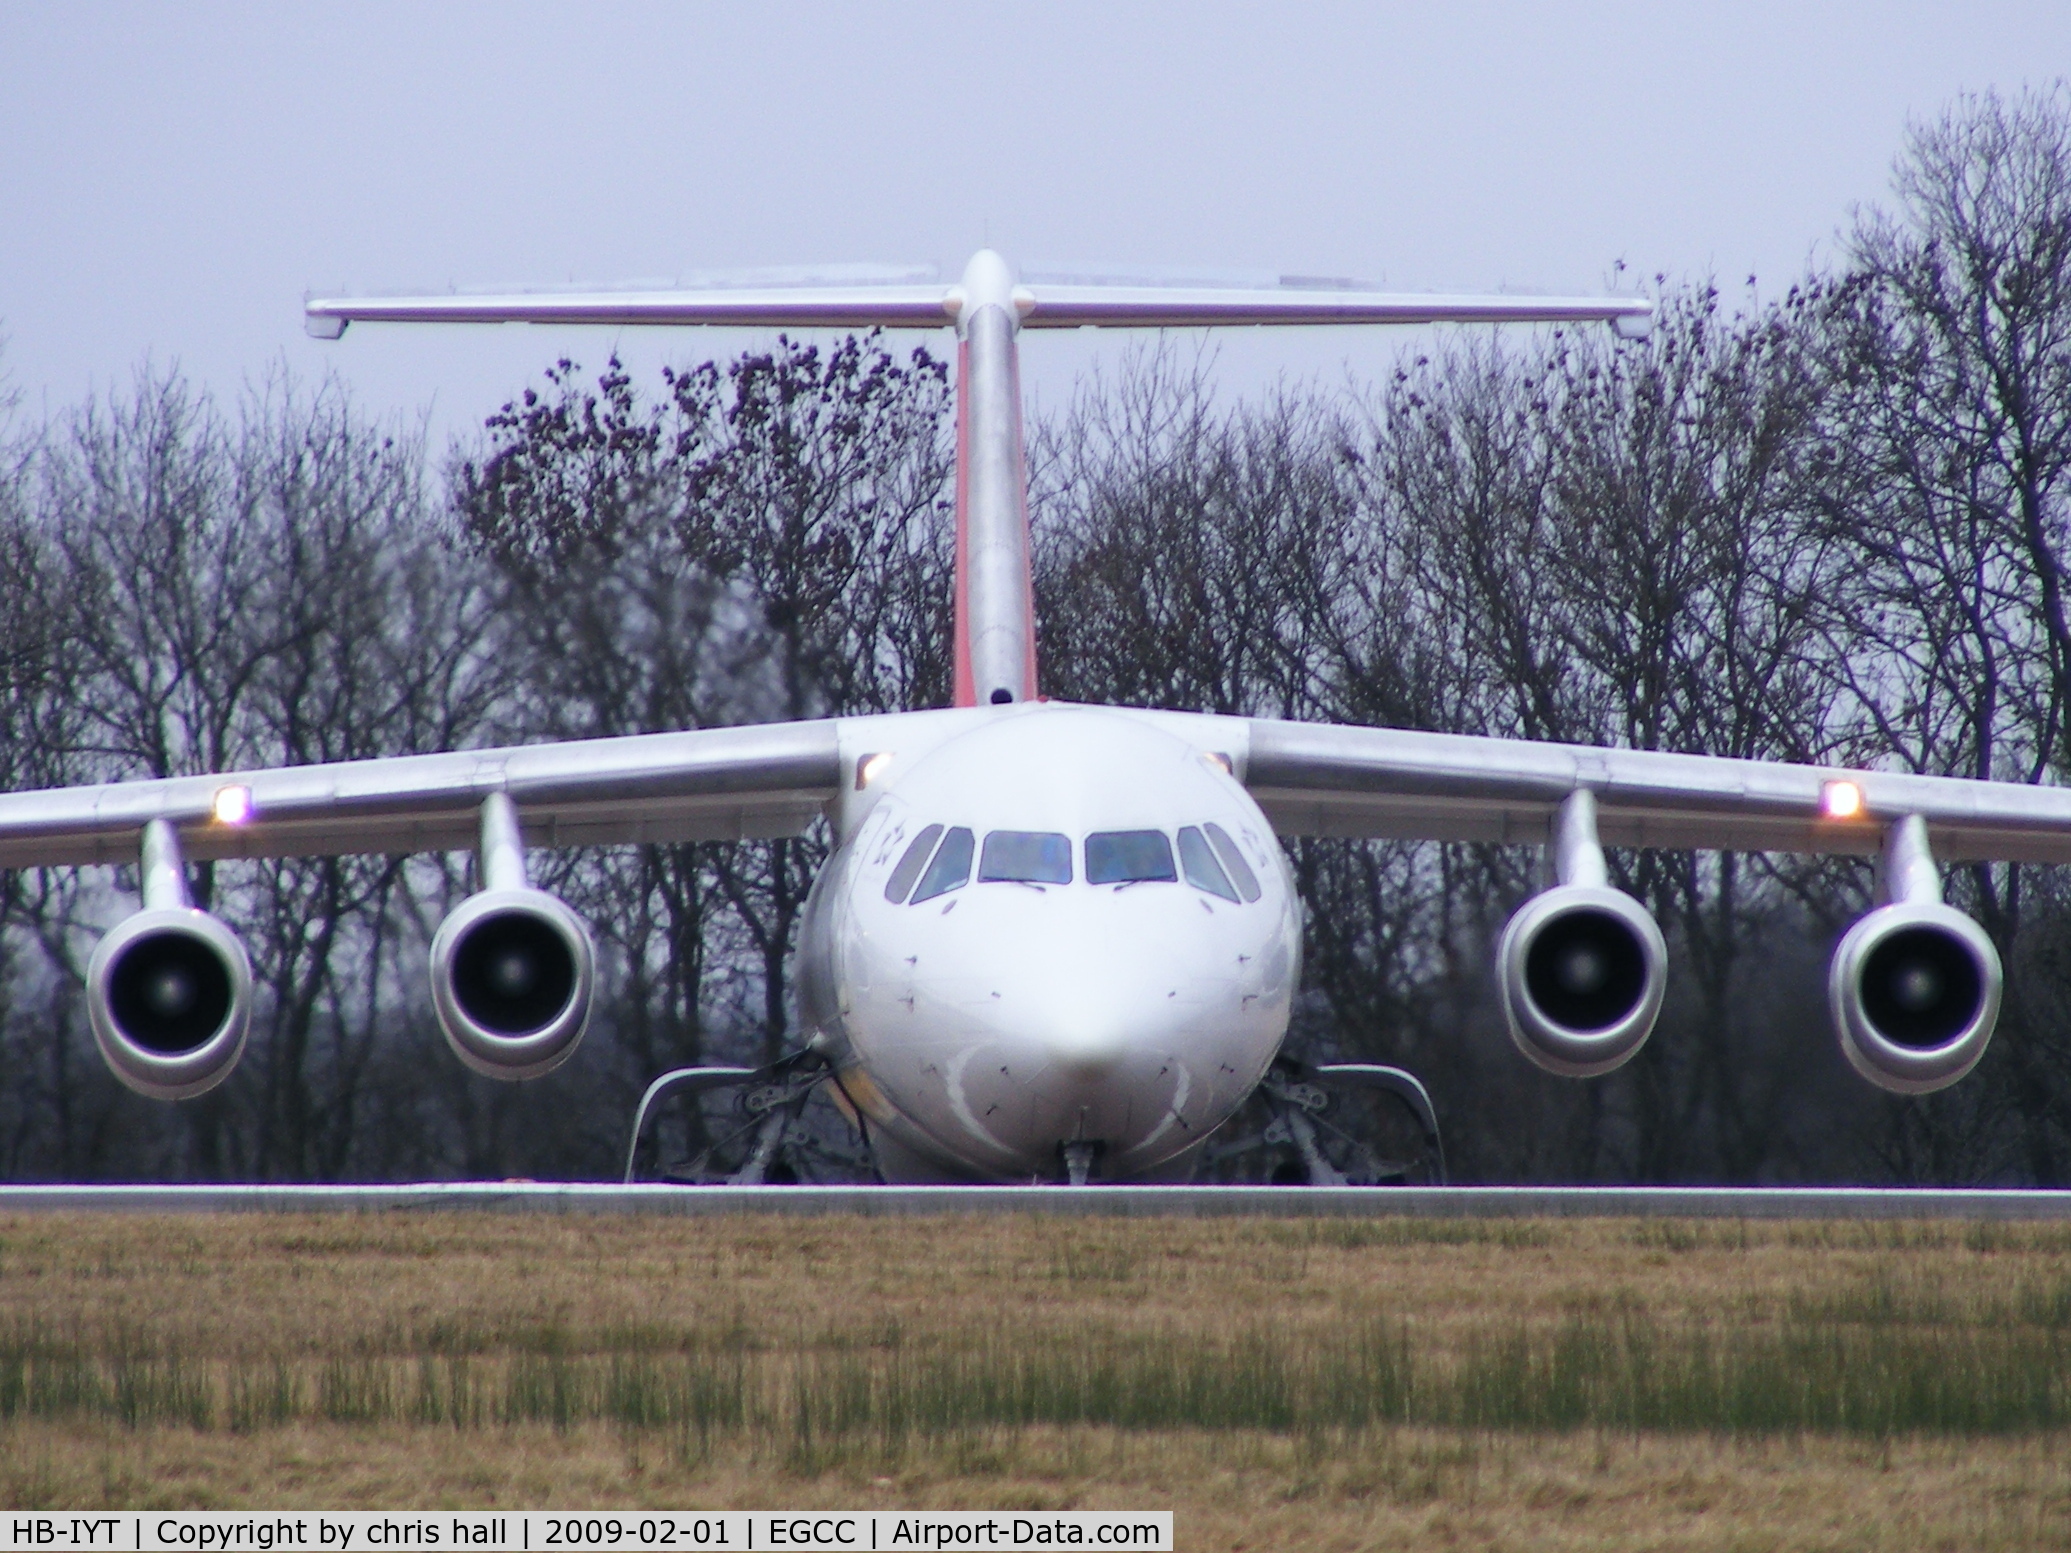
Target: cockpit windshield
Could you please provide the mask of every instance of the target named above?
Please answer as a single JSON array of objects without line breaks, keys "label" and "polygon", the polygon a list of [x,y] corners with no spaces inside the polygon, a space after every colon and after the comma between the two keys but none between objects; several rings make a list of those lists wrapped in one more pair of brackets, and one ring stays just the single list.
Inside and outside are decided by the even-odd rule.
[{"label": "cockpit windshield", "polygon": [[1225,866],[1245,903],[1255,902],[1261,897],[1262,889],[1255,873],[1245,860],[1236,844],[1223,828],[1212,822],[1205,825],[1204,830],[1218,858]]},{"label": "cockpit windshield", "polygon": [[[961,888],[971,881],[975,853],[978,882],[1017,882],[1042,886],[1070,884],[1074,877],[1072,839],[1060,833],[997,830],[986,833],[981,850],[971,829],[930,824],[914,837],[889,875],[884,894],[889,902],[915,905]],[[1230,835],[1217,824],[1182,827],[1177,833],[1177,864],[1168,834],[1152,829],[1092,833],[1084,839],[1085,879],[1092,887],[1179,881],[1230,903],[1256,902],[1263,894],[1259,880]]]},{"label": "cockpit windshield", "polygon": [[1235,904],[1239,902],[1240,897],[1200,829],[1188,825],[1178,832],[1180,856],[1188,884]]},{"label": "cockpit windshield", "polygon": [[886,899],[895,904],[904,904],[921,870],[925,865],[943,831],[941,824],[931,824],[923,829],[914,839],[901,857],[889,879],[885,891]]},{"label": "cockpit windshield", "polygon": [[947,833],[912,898],[915,904],[963,887],[969,879],[974,843],[973,833],[969,828],[955,827]]},{"label": "cockpit windshield", "polygon": [[978,876],[981,882],[1019,882],[1041,884],[1069,884],[1073,877],[1072,850],[1069,838],[1063,834],[996,830],[988,833],[984,841]]},{"label": "cockpit windshield", "polygon": [[1177,878],[1170,845],[1163,832],[1155,829],[1090,834],[1085,840],[1085,861],[1087,882],[1095,885],[1159,881],[1174,882]]}]

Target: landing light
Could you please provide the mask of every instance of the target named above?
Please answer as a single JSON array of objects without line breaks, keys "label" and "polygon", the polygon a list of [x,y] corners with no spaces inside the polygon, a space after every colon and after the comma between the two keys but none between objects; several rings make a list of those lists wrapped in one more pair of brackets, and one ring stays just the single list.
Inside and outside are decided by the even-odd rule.
[{"label": "landing light", "polygon": [[1864,806],[1863,791],[1856,782],[1845,780],[1835,780],[1823,784],[1821,796],[1821,809],[1826,818],[1847,819],[1861,816]]},{"label": "landing light", "polygon": [[244,784],[225,785],[216,791],[212,804],[212,814],[215,822],[226,825],[241,825],[251,818],[253,810],[251,789]]},{"label": "landing light", "polygon": [[859,791],[864,789],[887,769],[894,758],[892,752],[880,752],[862,758],[858,764],[856,778],[856,787]]}]

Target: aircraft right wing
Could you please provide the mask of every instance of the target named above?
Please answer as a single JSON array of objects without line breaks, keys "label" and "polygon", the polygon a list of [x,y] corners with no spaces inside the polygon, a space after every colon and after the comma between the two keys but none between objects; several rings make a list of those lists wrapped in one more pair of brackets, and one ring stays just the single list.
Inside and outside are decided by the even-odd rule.
[{"label": "aircraft right wing", "polygon": [[479,835],[481,805],[492,794],[504,794],[516,805],[528,842],[549,847],[796,834],[810,824],[841,786],[840,729],[834,720],[752,725],[426,754],[0,794],[0,868],[135,862],[146,825],[162,820],[176,828],[188,859],[405,852],[472,848]]}]

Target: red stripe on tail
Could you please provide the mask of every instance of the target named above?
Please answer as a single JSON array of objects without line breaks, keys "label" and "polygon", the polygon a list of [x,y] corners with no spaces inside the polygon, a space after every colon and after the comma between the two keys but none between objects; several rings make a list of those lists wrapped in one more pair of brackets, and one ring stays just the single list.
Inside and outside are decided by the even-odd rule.
[{"label": "red stripe on tail", "polygon": [[953,706],[962,707],[977,705],[970,631],[969,566],[969,454],[970,450],[969,373],[969,343],[960,339],[958,352],[956,407],[955,572]]}]

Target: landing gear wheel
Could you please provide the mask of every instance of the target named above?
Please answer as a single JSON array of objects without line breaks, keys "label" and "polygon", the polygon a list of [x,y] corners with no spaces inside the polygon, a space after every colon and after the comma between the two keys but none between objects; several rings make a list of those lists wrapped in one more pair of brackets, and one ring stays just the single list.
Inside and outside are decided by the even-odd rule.
[{"label": "landing gear wheel", "polygon": [[1340,1186],[1444,1184],[1445,1165],[1435,1112],[1423,1084],[1404,1069],[1366,1064],[1312,1065],[1284,1056],[1277,1058],[1238,1117],[1229,1141],[1211,1146],[1204,1156],[1200,1180],[1237,1184]]},{"label": "landing gear wheel", "polygon": [[[734,1090],[732,1105],[718,1117],[707,1117],[702,1107],[693,1112],[688,1138],[693,1152],[685,1159],[654,1165],[654,1179],[688,1185],[787,1185],[870,1180],[868,1154],[859,1148],[844,1148],[829,1135],[841,1130],[830,1121],[837,1108],[824,1102],[834,1071],[819,1054],[804,1050],[763,1069],[703,1067],[673,1070],[651,1082],[636,1111],[627,1156],[626,1185],[639,1181],[643,1140],[662,1100],[674,1094],[696,1101],[703,1094]],[[660,1139],[651,1139],[649,1155],[660,1154]]]}]

